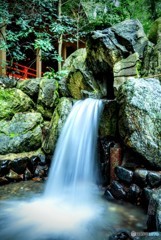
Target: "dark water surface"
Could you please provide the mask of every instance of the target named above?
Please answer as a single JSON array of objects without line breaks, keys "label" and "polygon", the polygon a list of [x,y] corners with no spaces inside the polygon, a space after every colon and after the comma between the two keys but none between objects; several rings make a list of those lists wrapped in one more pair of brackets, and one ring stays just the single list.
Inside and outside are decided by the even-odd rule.
[{"label": "dark water surface", "polygon": [[26,181],[7,185],[0,187],[0,239],[3,240],[68,240],[107,240],[109,235],[110,235],[117,230],[125,229],[129,231],[141,231],[145,228],[146,216],[142,209],[127,203],[119,203],[119,204],[108,202],[103,198],[102,190],[93,189],[95,200],[90,204],[86,204],[74,206],[73,204],[68,204],[68,195],[64,195],[64,199],[60,199],[56,198],[51,201],[43,198],[44,184],[43,182]]}]

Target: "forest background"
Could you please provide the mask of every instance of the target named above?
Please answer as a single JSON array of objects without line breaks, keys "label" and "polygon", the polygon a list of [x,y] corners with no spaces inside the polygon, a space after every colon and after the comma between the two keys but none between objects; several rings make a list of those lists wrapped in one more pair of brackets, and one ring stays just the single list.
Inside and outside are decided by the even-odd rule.
[{"label": "forest background", "polygon": [[[5,50],[7,55],[7,59],[18,62],[25,61],[29,62],[30,68],[34,63],[36,58],[29,59],[29,54],[34,56],[36,50],[41,51],[41,56],[43,61],[58,62],[59,70],[61,69],[62,61],[62,43],[66,41],[69,42],[75,42],[78,49],[80,41],[85,41],[88,33],[94,30],[104,29],[113,25],[126,19],[138,19],[142,24],[147,35],[151,25],[157,18],[161,16],[161,0],[73,0],[4,0],[0,0],[0,27],[1,33],[0,46],[0,50]],[[5,27],[5,35],[2,33]]]}]

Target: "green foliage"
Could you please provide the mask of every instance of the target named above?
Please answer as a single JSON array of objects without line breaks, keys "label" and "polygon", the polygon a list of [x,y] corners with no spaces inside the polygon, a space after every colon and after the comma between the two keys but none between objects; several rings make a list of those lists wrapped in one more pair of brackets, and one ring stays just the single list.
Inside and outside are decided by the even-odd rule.
[{"label": "green foliage", "polygon": [[49,68],[50,71],[44,73],[43,77],[49,79],[54,79],[58,81],[62,79],[64,77],[65,77],[68,72],[67,70],[63,70],[56,72],[53,68]]},{"label": "green foliage", "polygon": [[0,27],[7,26],[6,37],[0,41],[0,49],[7,49],[7,55],[13,60],[19,61],[20,60],[24,60],[28,58],[28,52],[33,55],[36,49],[41,49],[43,61],[48,60],[61,62],[62,58],[58,54],[55,48],[57,42],[60,36],[63,35],[63,41],[77,42],[81,38],[85,38],[88,33],[93,30],[106,28],[125,19],[132,18],[136,18],[140,20],[143,25],[146,32],[148,31],[152,22],[161,15],[161,0],[82,0],[62,0],[61,11],[62,9],[62,15],[58,17],[58,0],[20,0],[22,1],[16,0],[8,1],[0,0]]}]

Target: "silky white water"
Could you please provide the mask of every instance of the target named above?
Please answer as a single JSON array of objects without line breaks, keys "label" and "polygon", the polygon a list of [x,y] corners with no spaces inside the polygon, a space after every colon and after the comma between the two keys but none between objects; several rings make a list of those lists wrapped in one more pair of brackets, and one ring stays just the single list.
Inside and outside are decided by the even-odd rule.
[{"label": "silky white water", "polygon": [[[57,239],[78,239],[83,240],[90,239],[90,237],[88,233],[88,223],[98,218],[101,213],[101,208],[96,202],[97,194],[94,185],[96,177],[96,170],[97,140],[99,120],[103,106],[101,100],[89,99],[75,103],[64,126],[58,141],[54,155],[45,190],[41,197],[27,201],[6,202],[1,215],[1,223],[0,239],[7,240],[24,240]],[[92,239],[95,239],[93,235]]]},{"label": "silky white water", "polygon": [[53,158],[51,169],[47,183],[44,195],[46,197],[52,197],[64,194],[67,190],[70,195],[71,200],[78,201],[86,199],[90,196],[90,184],[95,182],[96,176],[96,157],[97,139],[99,120],[102,109],[102,104],[101,100],[89,99],[84,100],[76,102],[67,120],[59,138]]},{"label": "silky white water", "polygon": [[[102,194],[95,184],[97,176],[96,170],[97,154],[97,138],[99,121],[103,106],[101,100],[87,99],[75,103],[60,135],[52,161],[48,179],[43,193],[37,197],[28,198],[25,200],[0,201],[0,240],[107,240],[112,233],[117,230],[125,227],[130,230],[138,231],[144,228],[142,224],[144,219],[144,215],[140,213],[140,210],[136,210],[134,206],[123,206],[110,203],[101,198]],[[21,184],[20,190],[29,188],[23,188],[23,184],[28,184],[25,182],[15,184]],[[13,192],[14,186],[8,185],[8,190]],[[32,180],[28,186],[35,184]],[[27,193],[23,195],[28,196],[28,191]]]}]

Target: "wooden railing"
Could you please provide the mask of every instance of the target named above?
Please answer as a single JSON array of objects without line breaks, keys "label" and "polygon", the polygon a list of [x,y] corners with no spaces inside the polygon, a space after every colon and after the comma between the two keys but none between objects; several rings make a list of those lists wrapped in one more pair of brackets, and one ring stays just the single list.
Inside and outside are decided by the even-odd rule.
[{"label": "wooden railing", "polygon": [[8,66],[7,64],[6,68],[7,72],[6,70],[8,76],[13,77],[19,79],[25,80],[26,79],[32,78],[36,78],[36,70],[32,68],[16,63],[12,63],[11,67],[8,62]]}]

